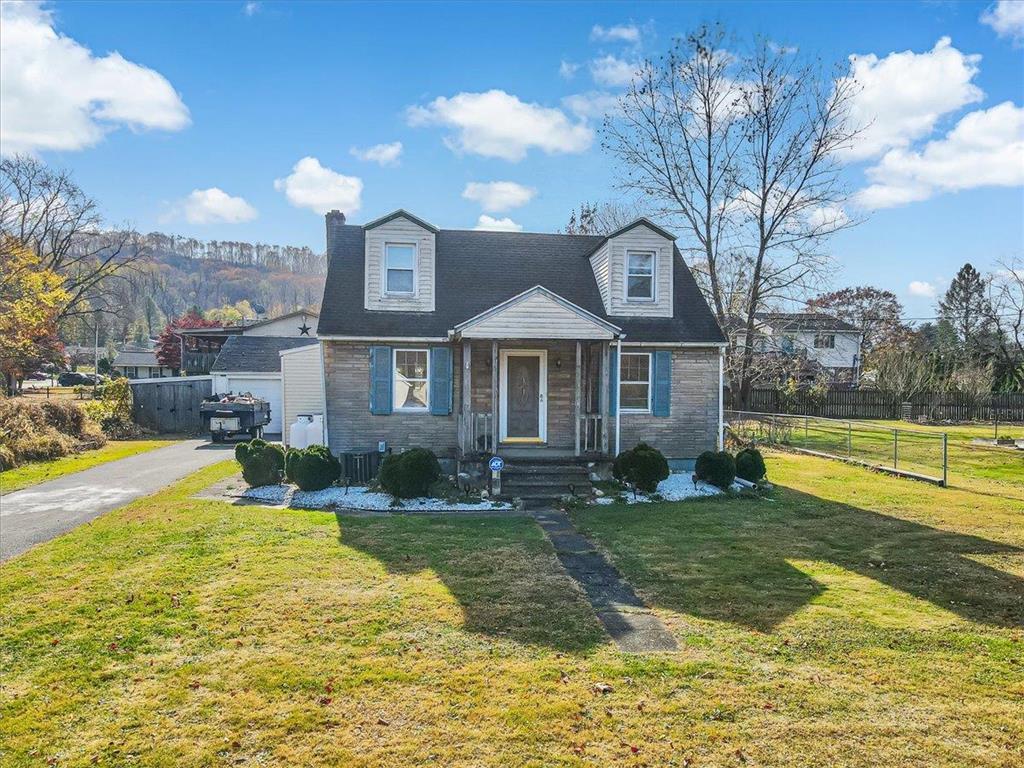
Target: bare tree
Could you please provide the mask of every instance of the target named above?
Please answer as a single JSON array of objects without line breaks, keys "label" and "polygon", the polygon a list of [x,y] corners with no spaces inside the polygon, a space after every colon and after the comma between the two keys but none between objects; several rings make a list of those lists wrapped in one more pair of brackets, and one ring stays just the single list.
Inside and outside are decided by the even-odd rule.
[{"label": "bare tree", "polygon": [[935,383],[933,362],[926,356],[912,350],[893,346],[878,349],[873,357],[874,366],[873,370],[874,384],[879,391],[891,395],[900,401],[907,401],[915,395],[928,391]]},{"label": "bare tree", "polygon": [[637,204],[627,201],[608,201],[600,203],[581,202],[578,213],[574,208],[564,230],[565,234],[600,235],[607,235],[635,221],[645,214]]},{"label": "bare tree", "polygon": [[679,244],[682,250],[692,255],[694,271],[721,325],[725,325],[729,315],[730,286],[726,286],[720,275],[720,254],[724,248],[737,188],[736,161],[740,147],[741,125],[736,119],[740,96],[735,80],[736,60],[725,48],[722,28],[704,29],[676,42],[671,51],[657,62],[644,62],[616,111],[605,120],[602,145],[617,158],[625,174],[620,183],[625,190],[653,203],[655,215],[667,220],[688,237]]},{"label": "bare tree", "polygon": [[[110,279],[143,257],[137,233],[129,230],[106,230],[97,202],[84,193],[68,172],[50,168],[37,159],[22,154],[0,159],[0,234],[9,236],[33,250],[40,258],[43,266],[61,275],[70,299],[59,315],[60,320],[88,313],[110,295]],[[108,306],[115,307],[116,303],[107,301]]]},{"label": "bare tree", "polygon": [[1006,378],[1010,384],[1018,388],[1024,387],[1024,259],[1017,257],[998,262],[998,269],[987,279],[987,301],[985,305],[991,325],[995,331],[996,342]]}]

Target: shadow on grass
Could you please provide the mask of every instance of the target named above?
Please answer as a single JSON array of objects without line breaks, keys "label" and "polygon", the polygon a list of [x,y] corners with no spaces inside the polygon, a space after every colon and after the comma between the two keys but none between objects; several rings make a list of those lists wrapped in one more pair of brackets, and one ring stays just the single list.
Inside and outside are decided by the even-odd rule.
[{"label": "shadow on grass", "polygon": [[773,503],[741,500],[708,500],[664,507],[642,517],[630,509],[578,514],[579,525],[610,550],[625,576],[659,605],[681,613],[733,623],[767,633],[825,591],[826,587],[789,563],[804,560],[828,562],[924,600],[974,622],[1016,628],[1024,626],[1024,579],[975,561],[969,556],[1023,552],[1020,548],[974,536],[950,532],[779,487]]},{"label": "shadow on grass", "polygon": [[336,513],[340,543],[371,555],[392,574],[409,575],[429,571],[436,575],[459,604],[468,632],[575,653],[583,652],[606,641],[594,613],[560,566],[545,538],[532,519],[523,517],[484,517],[417,515],[375,518],[357,517]]}]

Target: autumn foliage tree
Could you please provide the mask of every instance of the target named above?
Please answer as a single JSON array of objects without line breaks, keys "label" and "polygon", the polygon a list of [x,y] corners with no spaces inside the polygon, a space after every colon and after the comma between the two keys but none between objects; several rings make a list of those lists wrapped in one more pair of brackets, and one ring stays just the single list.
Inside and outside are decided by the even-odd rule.
[{"label": "autumn foliage tree", "polygon": [[14,239],[8,237],[0,241],[0,368],[8,391],[13,391],[16,383],[44,362],[59,362],[63,356],[63,348],[56,335],[56,322],[69,297],[61,276],[44,266],[40,257]]}]

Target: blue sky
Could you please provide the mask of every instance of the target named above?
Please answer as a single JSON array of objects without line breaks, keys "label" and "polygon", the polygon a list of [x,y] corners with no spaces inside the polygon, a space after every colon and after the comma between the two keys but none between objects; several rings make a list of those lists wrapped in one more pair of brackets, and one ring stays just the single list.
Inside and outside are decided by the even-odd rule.
[{"label": "blue sky", "polygon": [[[530,231],[556,231],[579,201],[613,199],[616,170],[599,146],[598,121],[582,107],[620,91],[615,67],[663,52],[674,37],[704,22],[721,22],[741,38],[756,34],[847,67],[850,54],[878,57],[861,62],[876,98],[863,109],[879,111],[874,150],[847,164],[845,173],[854,191],[881,182],[880,207],[860,226],[835,238],[836,286],[869,283],[896,291],[912,317],[934,314],[929,286],[941,290],[965,260],[983,269],[1024,250],[1024,48],[1020,8],[989,3],[413,3],[57,3],[4,11],[2,149],[33,152],[51,164],[69,168],[116,222],[200,237],[323,246],[323,206],[340,203],[358,223],[402,206],[442,227],[473,228],[485,217]],[[376,160],[356,156],[374,146]]]}]

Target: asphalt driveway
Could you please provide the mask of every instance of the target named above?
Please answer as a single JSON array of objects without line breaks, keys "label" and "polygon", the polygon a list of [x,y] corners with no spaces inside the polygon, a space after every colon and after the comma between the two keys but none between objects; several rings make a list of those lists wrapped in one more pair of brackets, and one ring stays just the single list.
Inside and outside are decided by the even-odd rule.
[{"label": "asphalt driveway", "polygon": [[205,440],[190,440],[97,466],[25,489],[0,496],[0,561],[5,560],[138,498],[155,492],[205,466],[231,457],[234,446],[229,444],[214,445]]}]

